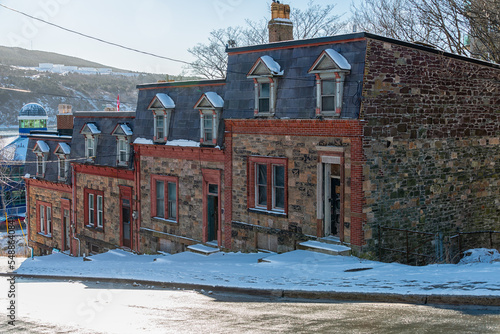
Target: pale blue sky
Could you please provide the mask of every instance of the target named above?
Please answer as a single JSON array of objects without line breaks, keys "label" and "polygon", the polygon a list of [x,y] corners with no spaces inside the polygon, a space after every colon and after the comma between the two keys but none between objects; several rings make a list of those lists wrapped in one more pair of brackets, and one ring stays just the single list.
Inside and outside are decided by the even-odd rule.
[{"label": "pale blue sky", "polygon": [[[205,42],[211,30],[244,24],[245,19],[256,20],[269,17],[270,0],[194,0],[188,1],[174,0],[32,0],[0,0],[0,3],[67,28],[133,48],[165,56],[189,61],[193,59],[186,50],[200,42]],[[0,45],[21,47],[29,49],[48,51],[75,56],[107,65],[130,70],[160,73],[179,74],[183,65],[173,62],[135,53],[87,39],[55,28],[0,7]],[[315,0],[319,4],[335,4],[339,14],[349,15],[350,7],[350,0]],[[291,0],[282,2],[297,8],[305,9],[309,0]]]}]

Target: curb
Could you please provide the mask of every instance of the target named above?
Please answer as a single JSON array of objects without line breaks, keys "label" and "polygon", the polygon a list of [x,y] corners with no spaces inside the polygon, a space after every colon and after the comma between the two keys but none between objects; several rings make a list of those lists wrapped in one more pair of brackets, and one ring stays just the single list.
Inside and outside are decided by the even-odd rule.
[{"label": "curb", "polygon": [[8,273],[0,273],[0,277],[11,277],[35,279],[62,280],[84,281],[129,284],[137,283],[141,285],[160,286],[164,288],[177,288],[191,290],[201,290],[222,292],[258,296],[297,299],[349,301],[389,303],[399,303],[425,305],[430,304],[464,305],[491,306],[500,306],[500,296],[478,296],[456,295],[417,295],[353,292],[316,291],[294,290],[268,289],[262,289],[235,287],[203,285],[199,284],[178,283],[144,280],[140,280],[120,278],[103,278],[71,276],[59,276],[28,274]]}]

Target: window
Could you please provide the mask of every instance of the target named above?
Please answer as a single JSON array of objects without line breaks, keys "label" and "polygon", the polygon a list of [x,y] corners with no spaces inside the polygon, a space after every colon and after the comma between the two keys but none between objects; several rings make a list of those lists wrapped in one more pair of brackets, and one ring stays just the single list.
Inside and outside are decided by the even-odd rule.
[{"label": "window", "polygon": [[51,237],[52,231],[52,207],[50,203],[42,202],[41,201],[37,201],[38,228],[38,232],[43,235],[49,237]]},{"label": "window", "polygon": [[84,189],[85,201],[85,224],[87,227],[99,229],[104,229],[104,201],[103,192],[91,189]]},{"label": "window", "polygon": [[287,212],[287,168],[286,170],[287,158],[249,157],[249,189],[248,208],[262,210],[283,214]]},{"label": "window", "polygon": [[70,154],[70,148],[69,144],[65,143],[59,143],[55,151],[54,150],[54,154],[58,156],[58,175],[59,181],[64,181],[67,179],[68,175],[69,163],[68,159]]},{"label": "window", "polygon": [[178,183],[176,177],[153,175],[151,184],[152,186],[152,197],[151,206],[152,204],[151,213],[152,217],[164,219],[173,222],[178,222]]},{"label": "window", "polygon": [[116,137],[117,143],[117,165],[127,166],[129,161],[130,151],[130,139],[133,134],[132,130],[128,123],[117,124],[111,134]]},{"label": "window", "polygon": [[320,54],[308,72],[316,75],[316,116],[334,116],[339,117],[341,113],[343,97],[344,83],[346,75],[350,73],[351,66],[344,57],[333,49],[327,49]]},{"label": "window", "polygon": [[254,79],[255,101],[254,114],[267,116],[275,114],[275,109],[277,94],[278,77],[282,76],[284,73],[281,69],[281,67],[274,59],[269,56],[261,56],[252,67],[246,78]]},{"label": "window", "polygon": [[168,136],[168,131],[170,123],[171,113],[175,107],[175,103],[167,94],[163,93],[158,93],[153,99],[147,109],[153,112],[154,123],[154,142],[161,143],[166,143]]},{"label": "window", "polygon": [[46,163],[49,153],[50,150],[48,145],[44,141],[38,140],[40,141],[37,141],[33,150],[33,152],[36,156],[36,161],[37,165],[36,174],[37,177],[44,177],[46,169]]},{"label": "window", "polygon": [[86,123],[80,132],[85,138],[85,155],[88,161],[94,161],[96,157],[97,153],[97,144],[98,138],[101,132],[95,123]]},{"label": "window", "polygon": [[214,92],[208,92],[203,94],[196,104],[194,108],[199,110],[200,114],[200,143],[206,145],[216,145],[217,141],[217,136],[219,120],[220,114],[221,114],[224,102],[222,98],[218,94]]}]

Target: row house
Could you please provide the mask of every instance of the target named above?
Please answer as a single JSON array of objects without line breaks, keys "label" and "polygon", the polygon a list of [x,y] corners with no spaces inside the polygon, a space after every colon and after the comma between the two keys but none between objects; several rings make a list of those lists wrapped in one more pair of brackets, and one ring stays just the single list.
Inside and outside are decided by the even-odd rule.
[{"label": "row house", "polygon": [[[140,84],[136,113],[101,112],[75,113],[72,144],[71,218],[83,252],[97,252],[113,247],[124,247],[143,253],[184,251],[191,244],[202,243],[229,250],[252,251],[260,249],[282,252],[296,249],[301,241],[326,239],[349,244],[356,253],[377,252],[380,226],[434,233],[449,233],[500,228],[500,183],[497,177],[500,172],[499,65],[446,53],[426,46],[394,40],[367,33],[358,33],[305,40],[293,40],[288,6],[273,2],[273,18],[269,24],[271,43],[228,49],[227,77],[222,80]],[[393,237],[394,247],[400,247],[404,241]]]}]

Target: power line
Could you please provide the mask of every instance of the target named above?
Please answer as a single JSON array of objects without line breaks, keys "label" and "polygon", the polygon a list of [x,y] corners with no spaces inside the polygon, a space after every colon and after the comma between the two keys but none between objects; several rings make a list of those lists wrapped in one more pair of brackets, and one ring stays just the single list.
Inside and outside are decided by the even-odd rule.
[{"label": "power line", "polygon": [[6,6],[0,3],[0,6],[4,8],[22,15],[55,27],[71,33],[75,34],[107,44],[138,53],[139,53],[170,61],[191,65],[191,63],[181,60],[173,58],[163,56],[148,52],[143,51],[133,48],[122,45],[117,43],[111,42],[92,36],[67,28],[61,26],[44,20],[28,14],[12,8]]}]

